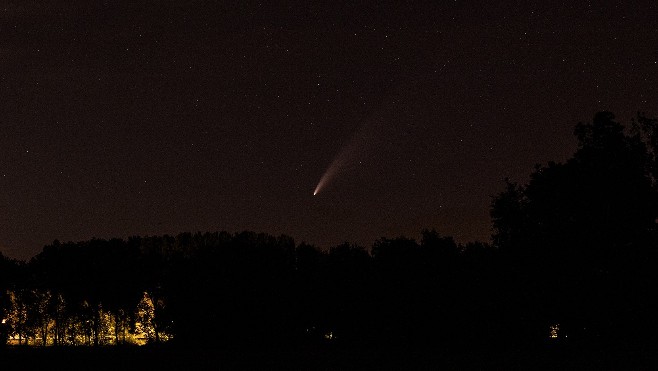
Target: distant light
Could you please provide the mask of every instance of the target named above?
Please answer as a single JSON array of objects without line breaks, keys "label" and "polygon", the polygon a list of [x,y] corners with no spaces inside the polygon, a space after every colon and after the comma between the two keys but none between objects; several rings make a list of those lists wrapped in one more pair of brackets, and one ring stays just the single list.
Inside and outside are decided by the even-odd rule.
[{"label": "distant light", "polygon": [[5,324],[6,323],[6,319],[2,319],[2,322],[0,323]]},{"label": "distant light", "polygon": [[556,339],[554,338],[558,338],[559,326],[559,324],[554,324],[556,325],[552,325],[548,328],[550,329],[549,338]]}]

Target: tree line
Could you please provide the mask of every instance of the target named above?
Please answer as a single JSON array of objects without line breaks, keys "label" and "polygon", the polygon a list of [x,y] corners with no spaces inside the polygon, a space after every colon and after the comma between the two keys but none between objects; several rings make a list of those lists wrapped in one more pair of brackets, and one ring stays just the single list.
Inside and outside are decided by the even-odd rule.
[{"label": "tree line", "polygon": [[451,238],[426,229],[420,243],[404,237],[377,240],[370,252],[362,247],[345,243],[324,252],[308,244],[296,244],[291,237],[245,232],[234,234],[223,232],[106,240],[97,239],[75,243],[53,243],[27,263],[2,258],[2,316],[6,321],[7,334],[15,341],[37,345],[96,345],[147,342],[161,342],[164,338],[190,344],[220,343],[224,345],[311,341],[412,340],[436,335],[419,318],[428,318],[447,324],[453,322],[462,303],[476,292],[485,293],[477,284],[492,248],[478,243],[459,245]]},{"label": "tree line", "polygon": [[550,342],[581,344],[650,342],[658,326],[656,312],[658,273],[657,235],[658,199],[658,133],[656,120],[639,115],[625,128],[609,112],[600,112],[591,123],[576,125],[578,148],[568,161],[537,166],[524,186],[507,181],[504,191],[492,197],[493,242],[460,244],[434,230],[422,230],[420,240],[404,237],[378,239],[368,248],[345,243],[325,251],[305,243],[297,244],[291,237],[249,232],[184,233],[177,235],[61,243],[56,240],[28,262],[15,261],[0,255],[0,313],[3,340],[38,345],[90,345],[171,342],[184,345],[257,346],[318,343],[425,346],[444,345],[540,344]]}]

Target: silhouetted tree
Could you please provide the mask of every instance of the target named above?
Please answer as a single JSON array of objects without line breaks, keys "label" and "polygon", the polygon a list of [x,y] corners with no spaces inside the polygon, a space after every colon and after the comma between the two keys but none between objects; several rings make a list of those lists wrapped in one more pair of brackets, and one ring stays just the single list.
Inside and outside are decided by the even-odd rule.
[{"label": "silhouetted tree", "polygon": [[8,319],[11,309],[12,302],[9,290],[13,287],[16,281],[19,268],[18,263],[14,260],[7,258],[0,251],[0,348],[5,345],[10,333],[10,324],[8,323]]},{"label": "silhouetted tree", "polygon": [[527,186],[519,186],[508,182],[506,190],[494,199],[492,209],[495,245],[505,257],[505,263],[515,275],[511,290],[513,311],[526,328],[547,328],[552,323],[560,323],[576,337],[586,338],[590,341],[635,336],[643,324],[656,322],[647,317],[649,287],[655,280],[655,222],[657,214],[655,180],[652,173],[655,164],[645,138],[652,138],[654,125],[642,120],[644,127],[628,132],[608,111],[595,114],[592,124],[578,124],[575,130],[579,146],[573,157],[564,163],[552,163],[536,167]]}]

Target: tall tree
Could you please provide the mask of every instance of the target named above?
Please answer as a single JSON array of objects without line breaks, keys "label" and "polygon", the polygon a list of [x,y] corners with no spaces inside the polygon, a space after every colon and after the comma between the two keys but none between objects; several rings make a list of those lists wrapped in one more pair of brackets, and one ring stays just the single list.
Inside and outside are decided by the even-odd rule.
[{"label": "tall tree", "polygon": [[564,163],[552,163],[535,168],[526,187],[508,183],[506,190],[494,199],[492,209],[495,244],[506,257],[516,276],[518,307],[533,315],[536,325],[563,321],[571,324],[573,328],[589,328],[587,336],[591,338],[622,336],[628,326],[625,319],[645,310],[648,302],[637,292],[645,292],[652,279],[649,273],[655,266],[655,228],[657,197],[652,170],[655,166],[646,138],[650,138],[653,127],[647,124],[638,130],[627,130],[608,112],[596,113],[592,123],[577,125],[575,131],[579,146],[573,157]]}]

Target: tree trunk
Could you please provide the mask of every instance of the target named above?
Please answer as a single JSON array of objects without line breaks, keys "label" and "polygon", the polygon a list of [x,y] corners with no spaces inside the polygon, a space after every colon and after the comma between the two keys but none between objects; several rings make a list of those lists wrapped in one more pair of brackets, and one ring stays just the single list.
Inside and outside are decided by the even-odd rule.
[{"label": "tree trunk", "polygon": [[59,324],[58,313],[56,313],[55,321],[54,332],[53,345],[56,346],[58,345],[59,327]]},{"label": "tree trunk", "polygon": [[100,317],[99,308],[97,307],[95,311],[93,324],[94,338],[94,346],[98,346],[99,344],[99,335],[100,321]]},{"label": "tree trunk", "polygon": [[117,310],[114,315],[115,325],[114,330],[115,336],[115,345],[118,345],[119,343],[119,337],[118,333],[119,325],[119,314]]},{"label": "tree trunk", "polygon": [[94,332],[93,338],[94,342],[94,346],[98,346],[99,344],[99,337],[98,324],[96,320],[95,320],[93,332]]}]

